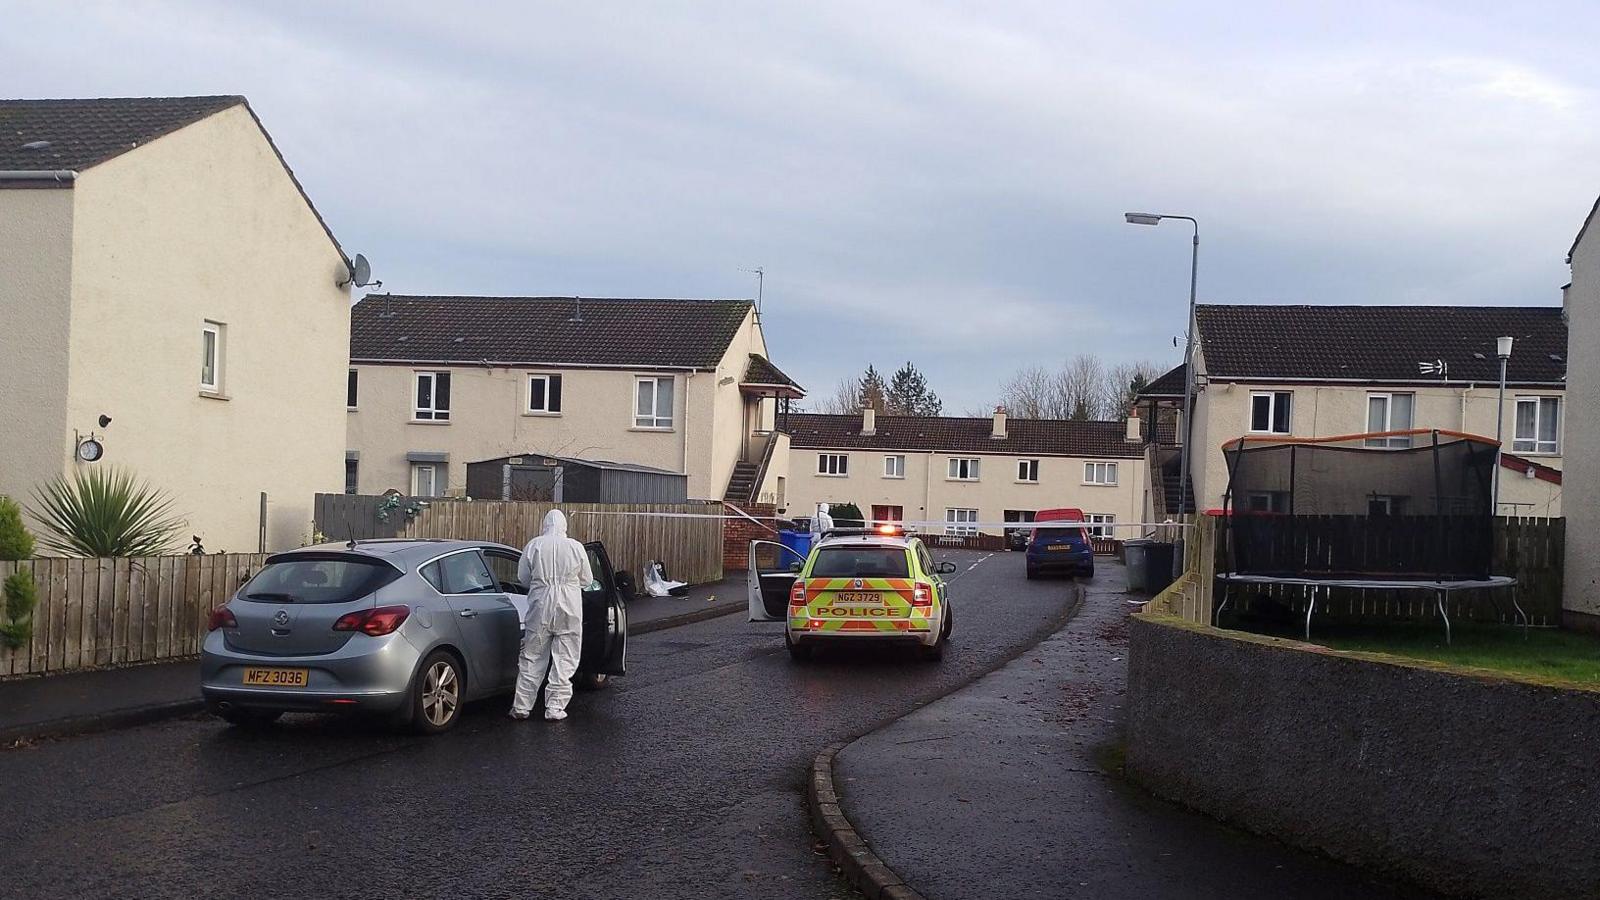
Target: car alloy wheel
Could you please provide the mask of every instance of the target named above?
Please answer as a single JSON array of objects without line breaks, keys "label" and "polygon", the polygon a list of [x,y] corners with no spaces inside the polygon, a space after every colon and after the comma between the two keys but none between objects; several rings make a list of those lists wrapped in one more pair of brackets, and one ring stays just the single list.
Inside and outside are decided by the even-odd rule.
[{"label": "car alloy wheel", "polygon": [[431,654],[424,663],[416,690],[414,724],[423,733],[436,733],[449,729],[457,719],[461,702],[463,685],[458,664],[453,656],[443,651]]}]

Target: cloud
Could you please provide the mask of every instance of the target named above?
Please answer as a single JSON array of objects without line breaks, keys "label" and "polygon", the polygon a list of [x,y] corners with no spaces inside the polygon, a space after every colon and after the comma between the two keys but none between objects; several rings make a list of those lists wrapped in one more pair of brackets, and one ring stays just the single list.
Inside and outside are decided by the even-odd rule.
[{"label": "cloud", "polygon": [[1565,248],[1600,184],[1593,87],[1582,17],[1407,3],[1356,4],[1334,13],[1264,4],[1228,8],[1157,4],[878,2],[504,5],[463,11],[435,4],[97,5],[76,10],[69,30],[51,5],[19,6],[0,35],[10,92],[33,96],[246,92],[343,242],[370,257],[395,291],[731,296],[754,292],[747,266],[766,265],[773,356],[815,390],[865,366],[915,360],[954,409],[983,406],[1015,367],[1094,351],[1114,360],[1173,360],[1188,290],[1188,235],[1181,227],[1130,228],[1120,214],[1143,206],[1202,219],[1201,298],[1224,301],[1556,303]]}]

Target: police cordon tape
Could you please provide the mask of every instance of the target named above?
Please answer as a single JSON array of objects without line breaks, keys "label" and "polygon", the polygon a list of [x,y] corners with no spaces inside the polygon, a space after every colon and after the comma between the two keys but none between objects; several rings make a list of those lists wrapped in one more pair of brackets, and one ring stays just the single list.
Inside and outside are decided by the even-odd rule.
[{"label": "police cordon tape", "polygon": [[[1096,529],[1150,528],[1165,527],[1190,528],[1194,523],[1172,521],[1150,522],[1091,522],[1074,519],[1054,519],[1038,521],[956,522],[941,520],[916,521],[912,520],[867,520],[865,527],[888,525],[902,528],[923,529],[974,529],[989,528],[996,529],[1070,527],[1075,525]],[[785,523],[794,524],[795,518],[777,516],[760,516],[744,514],[717,514],[624,511],[612,512],[583,510],[574,512],[572,516],[594,516],[723,520]],[[836,524],[835,530],[849,530]]]}]

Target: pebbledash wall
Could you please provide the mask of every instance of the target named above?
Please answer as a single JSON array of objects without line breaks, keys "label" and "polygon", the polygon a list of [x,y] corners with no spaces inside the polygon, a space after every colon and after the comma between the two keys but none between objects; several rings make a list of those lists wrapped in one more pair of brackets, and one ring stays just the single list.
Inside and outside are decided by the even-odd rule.
[{"label": "pebbledash wall", "polygon": [[1155,793],[1258,833],[1445,892],[1477,897],[1566,898],[1600,896],[1600,767],[1594,766],[1593,749],[1600,741],[1600,689],[1550,685],[1503,675],[1334,651],[1279,639],[1213,629],[1147,613],[1131,618],[1126,768],[1129,775]]}]

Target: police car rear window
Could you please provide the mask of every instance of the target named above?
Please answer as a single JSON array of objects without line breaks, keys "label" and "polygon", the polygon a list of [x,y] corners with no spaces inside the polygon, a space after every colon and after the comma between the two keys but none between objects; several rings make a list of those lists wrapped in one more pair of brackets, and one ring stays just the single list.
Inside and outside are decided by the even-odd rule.
[{"label": "police car rear window", "polygon": [[909,576],[907,555],[905,549],[867,546],[840,546],[819,548],[811,569],[810,577],[819,578],[903,578]]}]

